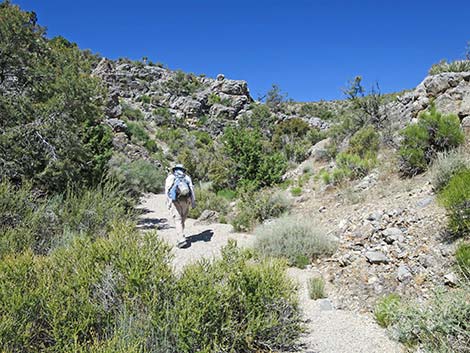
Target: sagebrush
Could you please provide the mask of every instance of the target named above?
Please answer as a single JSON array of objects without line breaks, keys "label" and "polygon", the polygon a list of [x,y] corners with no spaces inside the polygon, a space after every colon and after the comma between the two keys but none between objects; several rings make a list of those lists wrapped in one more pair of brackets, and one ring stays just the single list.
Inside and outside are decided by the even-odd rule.
[{"label": "sagebrush", "polygon": [[281,218],[269,224],[258,227],[255,231],[255,247],[262,255],[288,259],[289,264],[296,266],[303,267],[312,260],[319,257],[332,255],[336,249],[338,242],[323,229],[309,220],[292,216]]}]

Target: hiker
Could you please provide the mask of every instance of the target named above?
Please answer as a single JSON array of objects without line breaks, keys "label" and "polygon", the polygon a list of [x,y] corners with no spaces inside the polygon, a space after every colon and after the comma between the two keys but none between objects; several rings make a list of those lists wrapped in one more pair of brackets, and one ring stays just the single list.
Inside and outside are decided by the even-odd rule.
[{"label": "hiker", "polygon": [[166,179],[165,186],[165,192],[167,196],[167,207],[171,212],[177,231],[179,239],[176,245],[180,248],[185,246],[188,244],[186,236],[184,233],[186,220],[191,206],[193,209],[195,206],[195,196],[193,184],[190,176],[186,174],[186,170],[182,164],[176,164],[172,169]]}]

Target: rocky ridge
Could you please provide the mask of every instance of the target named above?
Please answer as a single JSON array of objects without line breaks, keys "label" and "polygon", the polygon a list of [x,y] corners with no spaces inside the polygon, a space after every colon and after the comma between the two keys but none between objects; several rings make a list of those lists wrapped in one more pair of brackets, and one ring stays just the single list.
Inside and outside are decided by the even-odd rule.
[{"label": "rocky ridge", "polygon": [[457,114],[466,128],[470,127],[470,72],[449,72],[433,75],[429,75],[412,91],[396,97],[396,101],[389,104],[387,108],[389,116],[392,121],[397,122],[402,126],[406,125],[416,119],[419,113],[427,109],[431,103],[435,104],[437,110],[445,114]]}]

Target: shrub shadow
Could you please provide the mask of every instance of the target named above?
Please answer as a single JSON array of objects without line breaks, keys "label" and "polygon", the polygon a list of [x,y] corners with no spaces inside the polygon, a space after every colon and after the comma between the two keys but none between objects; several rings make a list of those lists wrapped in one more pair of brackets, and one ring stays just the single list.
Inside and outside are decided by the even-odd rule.
[{"label": "shrub shadow", "polygon": [[143,218],[139,219],[137,224],[138,228],[143,229],[155,229],[159,230],[171,228],[168,222],[168,218]]}]

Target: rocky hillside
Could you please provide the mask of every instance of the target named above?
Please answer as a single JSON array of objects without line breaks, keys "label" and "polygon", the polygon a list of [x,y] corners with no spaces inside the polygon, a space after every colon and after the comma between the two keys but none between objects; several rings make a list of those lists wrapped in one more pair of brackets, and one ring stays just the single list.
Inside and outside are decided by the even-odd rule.
[{"label": "rocky hillside", "polygon": [[406,124],[411,122],[417,117],[419,113],[427,109],[431,103],[435,104],[437,109],[446,114],[457,114],[461,120],[464,127],[470,127],[470,72],[450,72],[427,76],[412,92],[406,93],[401,96],[397,96],[396,101],[388,106],[391,119]]},{"label": "rocky hillside", "polygon": [[192,128],[203,127],[215,134],[220,133],[227,122],[235,120],[238,116],[247,112],[252,99],[245,81],[227,79],[221,74],[215,79],[184,73],[180,71],[172,71],[158,66],[139,64],[125,60],[111,61],[103,58],[93,72],[94,75],[100,77],[108,87],[109,97],[107,114],[109,118],[119,118],[122,114],[123,106],[128,106],[141,111],[145,120],[154,122],[158,125],[170,124],[176,126],[183,123]]}]

